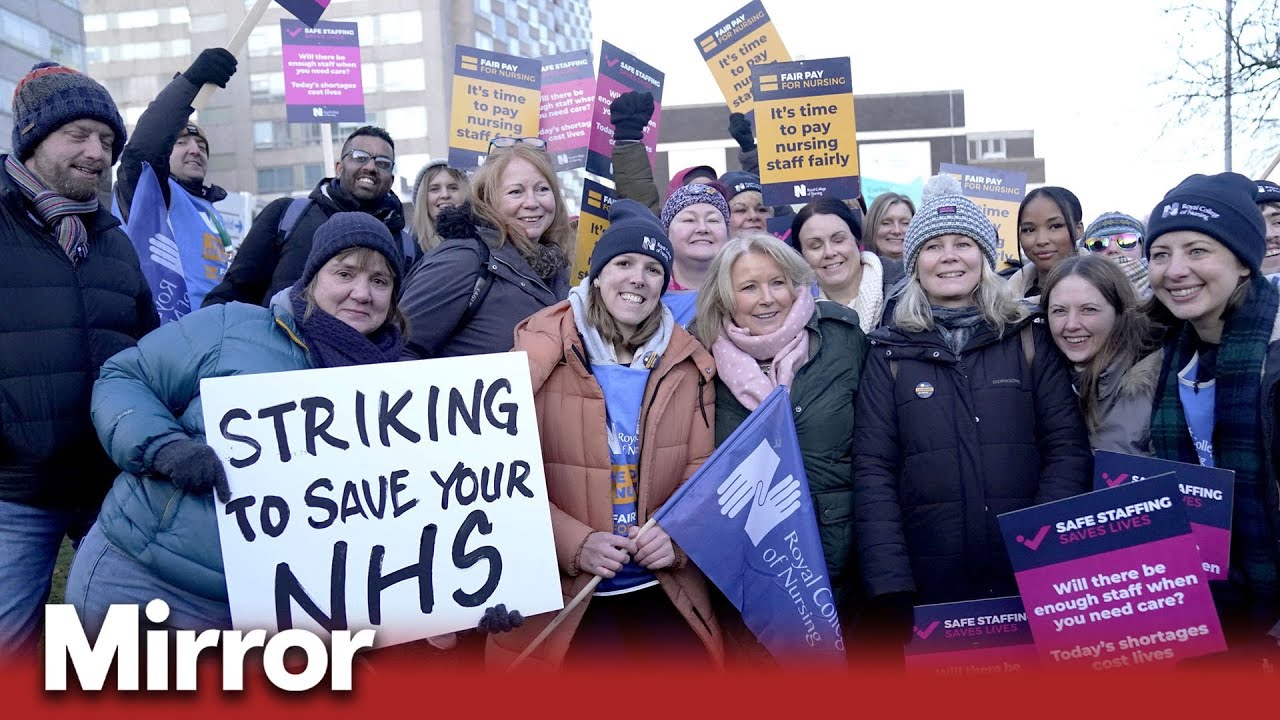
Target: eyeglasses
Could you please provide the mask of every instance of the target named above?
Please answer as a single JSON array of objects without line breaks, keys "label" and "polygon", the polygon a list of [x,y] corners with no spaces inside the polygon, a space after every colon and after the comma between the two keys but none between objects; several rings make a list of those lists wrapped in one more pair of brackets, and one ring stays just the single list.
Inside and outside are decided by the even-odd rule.
[{"label": "eyeglasses", "polygon": [[1122,250],[1128,250],[1133,248],[1139,244],[1142,240],[1142,236],[1135,233],[1120,233],[1112,235],[1093,237],[1086,240],[1084,244],[1086,248],[1092,252],[1098,253],[1106,250],[1113,242]]},{"label": "eyeglasses", "polygon": [[547,145],[546,141],[539,137],[524,137],[496,136],[489,142],[489,153],[495,148],[508,148],[520,144],[528,145],[535,148],[545,150]]},{"label": "eyeglasses", "polygon": [[389,173],[393,171],[395,163],[392,158],[384,156],[373,156],[362,150],[354,149],[347,152],[342,158],[344,160],[350,156],[356,167],[362,167],[372,160],[376,168],[380,171]]}]

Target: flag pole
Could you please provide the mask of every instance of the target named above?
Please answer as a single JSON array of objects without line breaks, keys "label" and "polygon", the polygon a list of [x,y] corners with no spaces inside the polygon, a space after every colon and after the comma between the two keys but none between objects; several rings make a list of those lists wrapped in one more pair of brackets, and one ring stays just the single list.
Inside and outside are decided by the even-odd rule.
[{"label": "flag pole", "polygon": [[1262,180],[1268,179],[1272,172],[1276,169],[1277,165],[1280,165],[1280,151],[1276,155],[1266,169],[1257,179]]},{"label": "flag pole", "polygon": [[[233,55],[238,55],[245,45],[250,34],[259,22],[270,4],[272,0],[256,0],[255,4],[250,8],[245,17],[238,27],[226,49]],[[218,86],[210,83],[202,86],[192,103],[193,109],[200,110]]]},{"label": "flag pole", "polygon": [[[516,669],[563,621],[571,611],[590,595],[603,578],[597,575],[578,593],[534,639],[506,670],[511,671]],[[637,534],[637,538],[652,526],[656,525],[656,519],[651,517],[641,528]]]}]

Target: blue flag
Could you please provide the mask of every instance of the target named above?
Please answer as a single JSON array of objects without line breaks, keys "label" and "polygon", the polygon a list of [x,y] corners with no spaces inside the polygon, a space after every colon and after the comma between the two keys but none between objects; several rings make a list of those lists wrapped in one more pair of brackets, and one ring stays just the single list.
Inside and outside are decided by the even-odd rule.
[{"label": "blue flag", "polygon": [[125,230],[137,252],[143,272],[151,289],[154,302],[162,324],[178,319],[192,310],[180,252],[169,222],[169,216],[157,177],[149,164],[144,162],[135,190]]},{"label": "blue flag", "polygon": [[786,389],[779,385],[654,516],[657,522],[740,611],[745,623],[774,658],[785,661],[844,660],[844,645]]}]

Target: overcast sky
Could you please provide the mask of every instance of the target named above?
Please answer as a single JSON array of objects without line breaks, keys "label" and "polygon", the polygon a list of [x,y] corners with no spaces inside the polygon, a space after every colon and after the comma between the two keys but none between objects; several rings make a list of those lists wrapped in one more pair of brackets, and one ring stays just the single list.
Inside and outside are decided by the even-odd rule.
[{"label": "overcast sky", "polygon": [[[1045,158],[1047,183],[1067,186],[1082,199],[1086,223],[1106,210],[1120,210],[1144,218],[1164,193],[1191,172],[1220,173],[1224,168],[1221,112],[1192,127],[1165,127],[1174,115],[1169,88],[1154,84],[1175,68],[1179,35],[1208,48],[1222,49],[1222,34],[1207,25],[1194,27],[1161,11],[1175,4],[1158,0],[1082,0],[1072,3],[1037,0],[866,1],[764,0],[764,5],[793,58],[851,57],[854,94],[963,89],[967,132],[1033,129],[1037,156]],[[695,47],[693,37],[743,6],[747,0],[609,0],[592,4],[596,59],[603,38],[667,73],[663,105],[723,103],[723,96]],[[1235,135],[1234,169],[1252,177],[1262,171],[1270,159],[1244,130]]]}]

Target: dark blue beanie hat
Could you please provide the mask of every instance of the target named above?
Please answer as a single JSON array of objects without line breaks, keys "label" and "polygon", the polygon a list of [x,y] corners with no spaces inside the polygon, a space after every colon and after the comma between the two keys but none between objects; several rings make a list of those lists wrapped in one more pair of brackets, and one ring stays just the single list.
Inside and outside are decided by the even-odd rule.
[{"label": "dark blue beanie hat", "polygon": [[394,296],[398,298],[404,271],[404,257],[400,244],[394,240],[388,228],[372,215],[362,212],[340,212],[333,215],[316,229],[313,236],[312,246],[302,274],[294,285],[296,292],[302,292],[326,263],[335,256],[348,249],[360,247],[371,249],[383,255],[394,277]]},{"label": "dark blue beanie hat", "polygon": [[1255,201],[1256,183],[1237,173],[1225,172],[1210,176],[1199,174],[1191,175],[1169,191],[1151,213],[1144,250],[1149,259],[1151,245],[1160,235],[1175,231],[1195,231],[1210,236],[1231,250],[1245,266],[1258,274],[1265,251],[1265,221]]},{"label": "dark blue beanie hat", "polygon": [[126,142],[126,129],[117,108],[108,91],[100,84],[82,73],[53,62],[44,62],[36,64],[17,85],[13,96],[12,109],[14,120],[12,139],[13,152],[19,161],[27,160],[43,140],[63,125],[81,119],[93,119],[108,125],[114,133],[111,162],[113,166],[118,159]]},{"label": "dark blue beanie hat", "polygon": [[1256,189],[1255,202],[1258,204],[1273,203],[1280,203],[1280,185],[1267,180],[1255,180]]},{"label": "dark blue beanie hat", "polygon": [[595,280],[606,264],[616,256],[629,253],[639,253],[655,259],[662,265],[664,274],[663,291],[670,281],[673,252],[671,243],[658,220],[648,208],[635,200],[620,199],[614,201],[610,213],[610,223],[596,243],[591,254],[588,280]]}]

